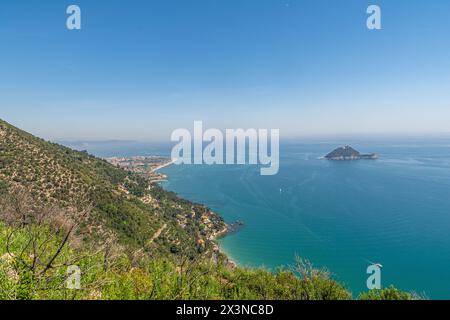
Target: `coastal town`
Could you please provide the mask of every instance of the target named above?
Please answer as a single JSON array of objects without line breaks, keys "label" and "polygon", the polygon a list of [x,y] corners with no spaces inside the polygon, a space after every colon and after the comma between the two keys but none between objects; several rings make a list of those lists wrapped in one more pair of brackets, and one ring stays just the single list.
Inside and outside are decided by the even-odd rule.
[{"label": "coastal town", "polygon": [[[202,230],[196,236],[196,245],[204,249],[207,241],[212,241],[212,260],[217,262],[220,255],[225,261],[226,265],[232,268],[236,268],[236,263],[222,253],[217,242],[218,238],[237,232],[244,227],[244,223],[240,221],[229,224],[224,223],[218,214],[206,207],[193,205],[190,212],[186,213],[181,204],[174,204],[171,209],[179,212],[174,216],[179,226],[183,229],[189,229],[192,220],[199,220]],[[117,156],[104,159],[109,163],[126,171],[132,172],[141,176],[146,179],[152,184],[167,181],[168,176],[158,171],[175,163],[169,158],[158,156],[143,156],[117,157]],[[161,203],[156,199],[150,193],[146,193],[139,199],[144,203],[151,206],[156,209],[161,209]],[[151,240],[153,243],[167,229],[167,225],[163,225],[155,234]],[[125,186],[120,185],[119,190],[129,195],[129,192]]]},{"label": "coastal town", "polygon": [[170,159],[165,157],[157,156],[133,156],[131,157],[112,157],[104,159],[111,164],[115,166],[123,169],[140,175],[147,179],[152,183],[156,183],[168,180],[167,179],[167,176],[157,171],[165,167],[170,166],[174,162]]}]

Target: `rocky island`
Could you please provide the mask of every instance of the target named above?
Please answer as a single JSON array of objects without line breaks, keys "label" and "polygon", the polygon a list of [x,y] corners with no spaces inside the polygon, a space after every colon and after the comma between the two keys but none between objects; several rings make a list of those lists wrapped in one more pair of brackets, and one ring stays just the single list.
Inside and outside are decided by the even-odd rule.
[{"label": "rocky island", "polygon": [[374,154],[362,154],[356,150],[351,147],[347,145],[347,146],[337,148],[325,156],[324,159],[329,160],[340,160],[338,161],[347,160],[373,160],[378,159],[378,155],[373,153]]}]

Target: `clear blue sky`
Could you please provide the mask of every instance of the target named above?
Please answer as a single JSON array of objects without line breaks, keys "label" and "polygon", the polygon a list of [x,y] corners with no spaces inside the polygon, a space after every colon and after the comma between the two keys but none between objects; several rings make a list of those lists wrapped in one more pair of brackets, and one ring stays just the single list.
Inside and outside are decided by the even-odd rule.
[{"label": "clear blue sky", "polygon": [[[192,127],[194,120],[203,120],[207,127],[230,128],[280,128],[282,136],[334,135],[368,133],[441,133],[450,131],[450,2],[446,0],[371,0],[150,0],[94,0],[51,0],[41,1],[7,0],[0,3],[0,117],[29,131],[49,139],[120,139],[167,140],[172,130],[181,127]],[[369,4],[379,4],[382,10],[382,31],[369,31],[366,27],[366,9]],[[78,4],[82,11],[82,31],[66,30],[66,9],[69,4]]]}]

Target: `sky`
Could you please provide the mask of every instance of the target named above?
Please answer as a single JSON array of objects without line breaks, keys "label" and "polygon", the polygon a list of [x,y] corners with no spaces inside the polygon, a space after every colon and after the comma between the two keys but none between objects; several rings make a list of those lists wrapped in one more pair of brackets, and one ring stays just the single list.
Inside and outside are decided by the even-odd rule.
[{"label": "sky", "polygon": [[[0,3],[0,118],[46,139],[99,140],[108,139],[168,141],[172,131],[178,128],[192,129],[194,120],[202,120],[206,128],[254,128],[281,129],[281,137],[330,136],[372,134],[438,134],[450,132],[450,2],[446,0],[304,0],[49,0],[43,1],[7,0]],[[369,30],[366,26],[367,8],[371,3],[381,7],[382,30]],[[67,7],[76,3],[81,9],[82,30],[66,29]]]}]

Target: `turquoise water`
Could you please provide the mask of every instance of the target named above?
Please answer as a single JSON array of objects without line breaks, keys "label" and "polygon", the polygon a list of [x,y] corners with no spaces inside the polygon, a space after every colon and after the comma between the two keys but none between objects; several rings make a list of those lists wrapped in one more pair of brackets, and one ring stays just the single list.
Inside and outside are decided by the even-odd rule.
[{"label": "turquoise water", "polygon": [[402,289],[418,292],[432,298],[450,298],[450,141],[428,142],[381,143],[354,143],[354,147],[362,152],[378,152],[382,159],[375,161],[333,162],[317,159],[339,145],[324,143],[299,144],[291,143],[282,146],[280,171],[277,176],[259,176],[259,168],[250,166],[173,166],[161,170],[170,177],[164,187],[190,200],[207,204],[229,222],[242,220],[246,226],[239,232],[219,241],[224,251],[241,266],[263,266],[274,269],[279,266],[292,264],[296,254],[311,261],[317,267],[325,267],[331,271],[335,278],[345,283],[355,295],[366,289],[366,269],[370,262],[383,263],[382,286],[393,284]]},{"label": "turquoise water", "polygon": [[[274,269],[279,266],[292,264],[296,254],[308,259],[317,267],[325,267],[331,271],[335,278],[345,283],[355,295],[366,289],[366,269],[370,262],[382,263],[382,286],[393,284],[402,289],[426,294],[430,298],[450,298],[450,139],[416,140],[395,141],[375,141],[362,143],[358,141],[336,141],[328,143],[283,143],[281,150],[281,168],[278,175],[267,177],[259,176],[259,168],[250,166],[172,166],[161,170],[169,176],[169,181],[163,185],[166,189],[174,191],[185,198],[208,205],[230,222],[242,220],[246,226],[237,233],[222,239],[220,243],[225,252],[241,265],[254,266],[263,266]],[[169,155],[170,145],[156,145],[140,143],[113,143],[82,144],[78,147],[100,156]],[[377,161],[331,162],[317,159],[343,143],[349,143],[363,153],[378,152],[382,157]]]}]

